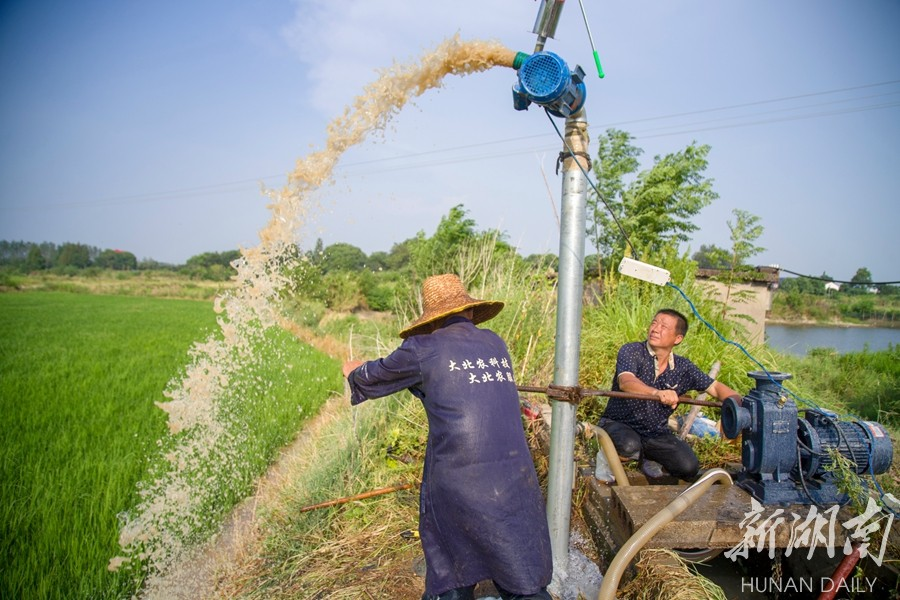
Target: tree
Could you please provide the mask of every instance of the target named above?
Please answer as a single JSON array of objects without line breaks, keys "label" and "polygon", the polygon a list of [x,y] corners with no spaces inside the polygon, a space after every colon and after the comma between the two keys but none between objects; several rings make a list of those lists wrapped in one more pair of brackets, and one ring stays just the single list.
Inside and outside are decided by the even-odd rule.
[{"label": "tree", "polygon": [[[553,253],[546,253],[544,254],[531,254],[524,258],[524,262],[529,265],[536,266],[553,271],[558,271],[559,263],[558,256]],[[587,264],[591,256],[585,256],[585,270],[587,270]],[[599,263],[599,257],[593,262],[595,263]],[[599,264],[595,264],[596,268],[601,268]]]},{"label": "tree", "polygon": [[324,244],[321,238],[317,238],[314,249],[307,253],[307,257],[310,262],[315,265],[321,265],[324,258]]},{"label": "tree", "polygon": [[434,273],[446,272],[451,268],[453,259],[465,241],[475,237],[475,221],[467,217],[467,212],[461,204],[452,207],[447,215],[442,217],[432,238],[426,238],[425,233],[421,230],[414,239],[409,241],[410,263],[414,276],[423,278]]},{"label": "tree", "polygon": [[612,128],[597,140],[598,145],[597,160],[594,165],[599,196],[594,192],[587,199],[588,217],[588,237],[598,251],[607,251],[623,242],[622,233],[615,224],[611,215],[620,215],[623,211],[623,199],[626,193],[624,178],[637,172],[639,165],[638,158],[644,151],[631,144],[632,137],[628,133]]},{"label": "tree", "polygon": [[699,250],[692,255],[692,260],[698,263],[698,268],[707,269],[727,269],[729,264],[729,251],[714,245],[707,245],[703,244]]},{"label": "tree", "polygon": [[108,249],[101,252],[95,261],[95,265],[99,267],[115,270],[137,270],[137,260],[134,254],[130,252],[119,250],[114,250]]},{"label": "tree", "polygon": [[853,293],[864,293],[871,287],[872,281],[872,277],[870,271],[864,267],[859,268],[851,279],[850,292]]},{"label": "tree", "polygon": [[323,252],[321,260],[321,265],[324,273],[339,271],[357,271],[365,267],[367,259],[366,254],[359,248],[349,243],[336,243],[326,247]]},{"label": "tree", "polygon": [[208,252],[199,254],[189,258],[186,262],[186,266],[199,268],[210,267],[217,265],[225,267],[231,267],[231,263],[241,257],[239,250],[232,250],[223,252]]},{"label": "tree", "polygon": [[731,233],[732,248],[728,269],[728,276],[725,300],[723,304],[723,319],[729,302],[734,281],[741,270],[749,269],[748,258],[764,251],[766,249],[755,245],[756,240],[763,234],[763,227],[759,223],[759,217],[739,209],[734,209],[735,221],[726,221]]},{"label": "tree", "polygon": [[388,255],[387,267],[392,270],[399,271],[408,266],[411,257],[410,248],[414,241],[414,237],[393,245]]},{"label": "tree", "polygon": [[206,252],[189,258],[181,271],[188,274],[190,277],[216,281],[226,281],[236,273],[234,267],[230,264],[241,257],[240,251],[236,250],[221,252]]},{"label": "tree", "polygon": [[49,261],[44,256],[40,249],[37,245],[31,245],[24,264],[24,268],[26,272],[32,272],[46,269],[49,265]]},{"label": "tree", "polygon": [[626,251],[626,240],[620,229],[624,229],[635,253],[654,253],[669,245],[687,241],[697,228],[690,220],[719,196],[712,190],[712,181],[702,175],[708,164],[709,146],[693,143],[681,151],[654,158],[654,164],[650,169],[638,173],[630,183],[625,184],[625,177],[634,174],[638,168],[637,157],[643,152],[631,144],[632,138],[629,134],[610,128],[599,141],[598,158],[594,166],[600,194],[590,193],[588,200],[588,234],[600,253],[616,262]]},{"label": "tree", "polygon": [[377,251],[370,254],[367,259],[366,264],[367,268],[373,271],[385,270],[389,268],[390,260],[390,255],[383,251]]},{"label": "tree", "polygon": [[64,267],[87,268],[91,264],[90,253],[90,249],[85,244],[65,243],[60,248],[56,261],[56,266]]},{"label": "tree", "polygon": [[731,233],[730,238],[732,242],[731,257],[729,268],[733,271],[750,266],[747,261],[751,257],[764,251],[765,248],[755,245],[756,240],[761,236],[764,230],[763,226],[759,224],[760,218],[746,211],[734,208],[732,212],[735,217],[735,221],[726,221]]},{"label": "tree", "polygon": [[790,277],[782,278],[779,283],[779,291],[786,292],[793,292],[820,295],[824,295],[826,281],[833,281],[832,277],[824,272],[819,278],[803,277]]}]

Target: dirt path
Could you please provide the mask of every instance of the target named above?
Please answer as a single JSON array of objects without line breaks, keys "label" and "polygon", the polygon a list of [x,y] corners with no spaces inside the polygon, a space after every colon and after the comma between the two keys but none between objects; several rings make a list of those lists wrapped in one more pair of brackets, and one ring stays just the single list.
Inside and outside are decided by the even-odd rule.
[{"label": "dirt path", "polygon": [[240,503],[226,520],[218,534],[184,560],[171,572],[149,578],[141,597],[154,600],[187,600],[220,599],[227,596],[220,591],[220,583],[238,575],[237,568],[256,547],[261,538],[258,516],[262,510],[274,502],[290,477],[307,459],[305,450],[310,439],[315,439],[323,425],[331,420],[336,412],[346,409],[344,397],[332,397],[325,403],[317,414],[307,423],[294,441],[282,451],[277,460],[259,480],[254,494]]},{"label": "dirt path", "polygon": [[[305,424],[295,440],[281,451],[280,455],[263,476],[258,480],[255,493],[238,504],[221,527],[220,532],[201,547],[195,549],[170,572],[150,577],[140,597],[150,600],[185,600],[220,599],[228,595],[220,591],[221,582],[237,576],[236,569],[256,547],[261,538],[258,516],[261,510],[275,501],[286,483],[308,458],[309,441],[316,438],[324,425],[332,420],[339,411],[348,409],[345,397],[331,397],[320,409],[315,416]],[[303,342],[338,360],[344,360],[347,352],[344,344],[335,338],[321,335],[285,319],[280,325]]]}]

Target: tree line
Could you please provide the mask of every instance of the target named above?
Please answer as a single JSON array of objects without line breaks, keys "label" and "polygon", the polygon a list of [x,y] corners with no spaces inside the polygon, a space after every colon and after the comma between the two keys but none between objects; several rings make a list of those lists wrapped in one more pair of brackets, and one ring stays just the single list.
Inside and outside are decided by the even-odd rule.
[{"label": "tree line", "polygon": [[[592,246],[585,259],[585,277],[596,279],[626,256],[649,262],[682,257],[680,248],[697,229],[693,217],[719,197],[706,173],[710,146],[693,142],[683,149],[663,156],[655,156],[650,167],[642,170],[638,159],[642,153],[629,133],[612,128],[599,138],[593,168],[596,187],[588,193],[586,241]],[[477,269],[485,252],[516,255],[517,259],[549,271],[556,270],[557,258],[554,254],[519,257],[499,230],[479,231],[463,205],[456,205],[444,216],[431,236],[422,231],[382,252],[367,254],[353,244],[337,243],[325,247],[320,238],[312,249],[292,248],[291,261],[293,288],[308,299],[336,309],[370,308],[376,310],[390,310],[405,286],[415,285],[427,274],[448,270]],[[61,244],[0,241],[0,270],[29,273],[47,270],[70,275],[86,269],[138,270],[165,269],[204,279],[225,281],[235,273],[232,262],[240,258],[239,251],[207,252],[189,258],[184,265],[167,265],[148,259],[139,261],[127,250],[102,249],[78,243]],[[699,267],[721,270],[728,285],[753,277],[752,257],[766,250],[756,243],[764,231],[759,217],[737,208],[727,225],[730,232],[731,248],[703,245],[690,257]],[[780,288],[788,293],[826,295],[829,278],[825,273],[821,278],[783,278]],[[867,293],[871,287],[872,276],[865,267],[858,269],[851,285],[841,288],[841,293]],[[894,294],[897,286],[884,286],[883,293]]]},{"label": "tree line", "polygon": [[240,257],[240,251],[207,252],[191,257],[182,265],[165,264],[151,259],[138,260],[132,252],[119,249],[103,249],[85,244],[68,242],[58,245],[51,242],[33,242],[0,240],[0,272],[29,274],[43,272],[65,275],[72,275],[101,270],[126,271],[167,270],[197,278],[223,281],[229,279],[235,272],[231,263]]}]

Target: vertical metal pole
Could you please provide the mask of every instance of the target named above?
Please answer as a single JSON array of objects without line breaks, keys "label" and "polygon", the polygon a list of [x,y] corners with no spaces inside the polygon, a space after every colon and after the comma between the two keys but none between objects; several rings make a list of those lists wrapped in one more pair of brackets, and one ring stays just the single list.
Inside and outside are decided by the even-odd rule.
[{"label": "vertical metal pole", "polygon": [[[555,353],[554,384],[562,386],[577,386],[579,381],[580,343],[581,334],[587,182],[578,164],[587,172],[589,167],[587,121],[583,110],[566,120],[562,191],[561,210],[556,342]],[[552,401],[552,405],[547,512],[554,568],[554,578],[565,577],[568,569],[568,551],[572,490],[574,482],[574,444],[576,429],[575,405],[561,401]],[[573,153],[584,153],[573,157],[569,152],[570,148]]]}]

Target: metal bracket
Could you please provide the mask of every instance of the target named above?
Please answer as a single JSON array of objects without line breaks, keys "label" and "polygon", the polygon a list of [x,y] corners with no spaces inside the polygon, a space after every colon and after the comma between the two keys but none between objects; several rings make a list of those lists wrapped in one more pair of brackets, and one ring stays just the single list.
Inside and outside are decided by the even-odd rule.
[{"label": "metal bracket", "polygon": [[547,390],[547,396],[555,400],[569,403],[575,406],[579,405],[583,398],[582,389],[580,386],[562,386],[551,384],[549,384]]}]

